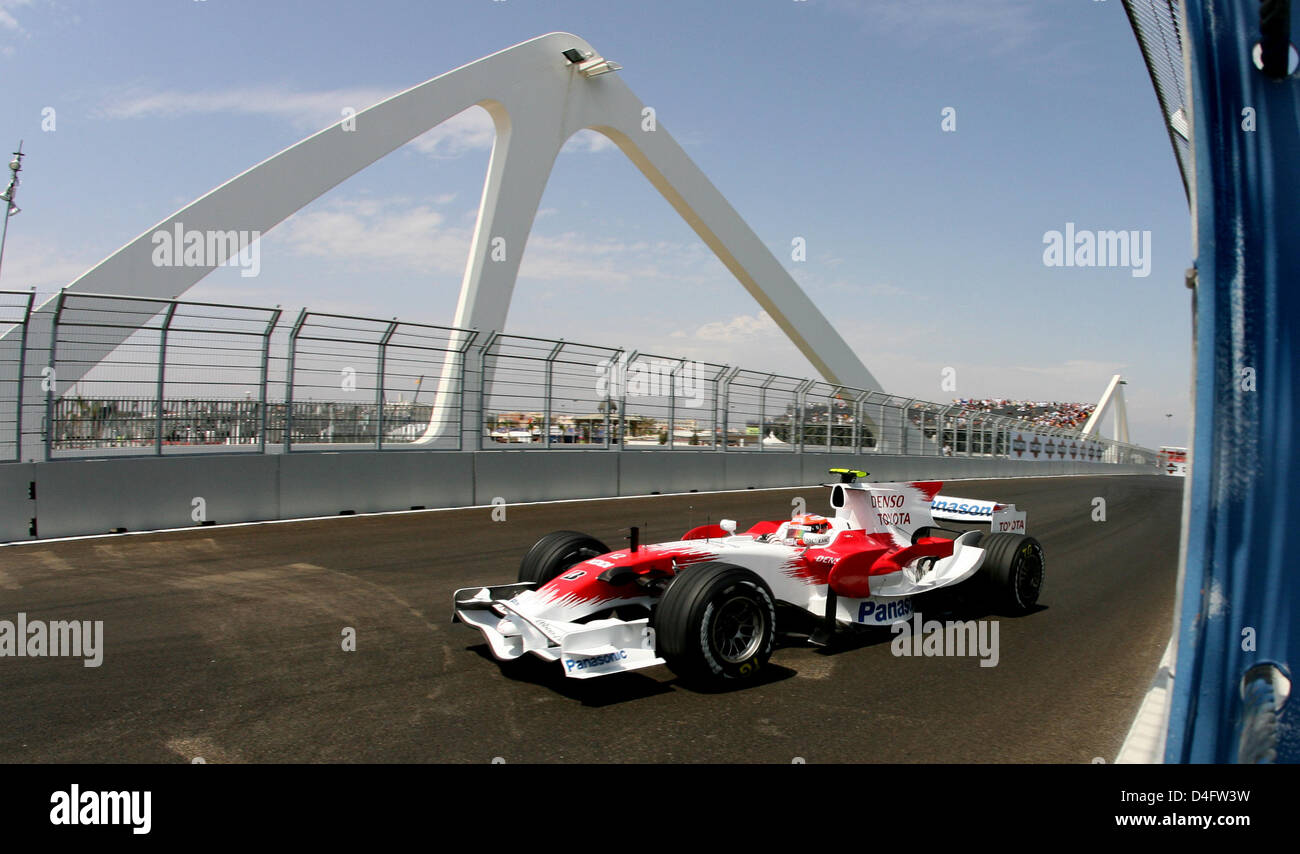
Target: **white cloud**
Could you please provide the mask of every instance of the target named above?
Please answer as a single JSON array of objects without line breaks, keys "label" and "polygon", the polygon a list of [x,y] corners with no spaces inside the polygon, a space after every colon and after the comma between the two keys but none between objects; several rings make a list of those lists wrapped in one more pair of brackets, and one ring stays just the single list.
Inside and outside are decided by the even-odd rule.
[{"label": "white cloud", "polygon": [[[403,198],[341,200],[314,206],[291,217],[267,237],[266,251],[285,251],[296,256],[328,260],[339,267],[377,269],[401,273],[425,274],[431,272],[462,274],[473,236],[474,210],[465,218],[455,211],[440,211],[433,207],[451,201],[447,195],[433,197],[434,205]],[[688,286],[714,282],[719,278],[700,263],[707,251],[702,244],[588,238],[578,233],[540,234],[535,231],[529,236],[518,279],[570,284],[599,284],[605,287],[661,282]]]},{"label": "white cloud", "polygon": [[495,127],[487,111],[479,107],[471,107],[442,123],[409,143],[415,150],[432,157],[442,159],[457,157],[469,151],[490,149],[495,139]]},{"label": "white cloud", "polygon": [[428,205],[409,206],[403,202],[364,200],[337,202],[296,214],[268,237],[276,242],[270,245],[301,257],[324,259],[340,266],[404,272],[408,271],[454,273],[463,272],[471,236],[470,230],[460,226],[447,226],[445,215]]},{"label": "white cloud", "polygon": [[0,30],[20,35],[26,35],[26,31],[22,28],[14,14],[14,10],[31,5],[32,0],[0,0]]},{"label": "white cloud", "polygon": [[692,336],[698,340],[723,343],[734,343],[751,340],[757,336],[770,336],[782,334],[774,320],[764,310],[752,315],[740,315],[727,320],[707,323],[699,327]]},{"label": "white cloud", "polygon": [[702,287],[715,284],[721,279],[730,280],[730,276],[723,271],[719,262],[705,263],[713,255],[702,243],[666,241],[628,241],[604,238],[592,239],[578,233],[540,234],[535,229],[529,240],[519,273],[520,280],[534,279],[553,282],[590,283],[605,287],[644,287],[661,285],[678,288]]},{"label": "white cloud", "polygon": [[577,132],[567,140],[561,151],[566,152],[576,152],[597,153],[613,150],[617,147],[612,140],[603,134],[593,131],[584,129]]},{"label": "white cloud", "polygon": [[34,287],[39,295],[52,294],[73,281],[102,258],[70,252],[43,239],[27,237],[10,229],[4,259],[2,288],[6,290],[26,290]]},{"label": "white cloud", "polygon": [[677,330],[667,334],[671,342],[667,348],[657,347],[666,356],[692,359],[704,362],[743,367],[747,369],[803,377],[815,377],[812,367],[766,312],[761,310],[751,314],[740,314],[721,320],[704,323],[691,330]]}]

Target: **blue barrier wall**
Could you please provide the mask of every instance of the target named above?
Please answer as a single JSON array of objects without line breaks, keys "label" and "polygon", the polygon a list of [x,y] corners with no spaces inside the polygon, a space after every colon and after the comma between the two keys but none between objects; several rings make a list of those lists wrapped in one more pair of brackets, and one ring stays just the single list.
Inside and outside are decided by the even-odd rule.
[{"label": "blue barrier wall", "polygon": [[[1168,762],[1237,762],[1244,734],[1248,761],[1275,749],[1278,761],[1300,761],[1300,733],[1294,701],[1273,716],[1260,685],[1248,686],[1249,708],[1242,700],[1244,674],[1259,663],[1294,664],[1300,652],[1300,573],[1289,553],[1300,467],[1297,463],[1300,340],[1300,139],[1300,83],[1295,75],[1269,76],[1256,67],[1250,54],[1261,38],[1261,4],[1256,0],[1187,2],[1196,176],[1194,207],[1198,239],[1196,303],[1196,407],[1177,664],[1166,749]],[[1264,2],[1265,16],[1280,11],[1284,3]]]}]

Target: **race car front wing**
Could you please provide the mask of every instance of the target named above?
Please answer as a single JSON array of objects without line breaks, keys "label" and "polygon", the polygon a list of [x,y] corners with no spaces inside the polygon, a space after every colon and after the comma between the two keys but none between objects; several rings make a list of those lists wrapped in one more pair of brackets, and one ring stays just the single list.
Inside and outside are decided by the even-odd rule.
[{"label": "race car front wing", "polygon": [[548,661],[561,661],[566,677],[581,679],[640,669],[665,663],[656,655],[654,631],[647,618],[625,621],[612,618],[576,623],[544,619],[527,614],[515,599],[519,593],[534,588],[532,582],[499,586],[463,588],[454,592],[454,619],[480,629],[492,653],[498,660],[511,661],[528,652]]}]

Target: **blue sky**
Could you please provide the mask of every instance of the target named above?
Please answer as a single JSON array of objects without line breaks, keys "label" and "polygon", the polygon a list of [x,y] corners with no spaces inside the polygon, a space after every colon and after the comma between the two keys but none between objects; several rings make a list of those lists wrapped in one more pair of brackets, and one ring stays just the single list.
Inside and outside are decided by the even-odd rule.
[{"label": "blue sky", "polygon": [[[931,400],[988,396],[1096,400],[1114,372],[1124,373],[1134,439],[1148,445],[1185,443],[1189,411],[1190,305],[1182,274],[1191,261],[1188,208],[1151,87],[1119,0],[763,0],[579,2],[575,0],[378,0],[367,4],[306,0],[0,0],[0,146],[26,141],[20,215],[12,219],[0,287],[51,292],[186,203],[299,139],[389,95],[505,47],[551,31],[573,31],[625,68],[620,74],[809,293],[888,390]],[[595,134],[573,138],[557,163],[524,257],[509,324],[511,330],[814,377],[814,370],[624,156]],[[191,298],[450,323],[493,137],[486,115],[475,108],[345,182],[264,237],[257,278],[221,268],[189,292]],[[1043,235],[1071,223],[1085,230],[1150,231],[1150,276],[1134,277],[1127,268],[1045,267]],[[790,260],[792,238],[807,240],[807,261]],[[940,389],[944,367],[956,368],[957,392]],[[956,132],[941,130],[943,108],[956,109]],[[41,128],[53,107],[55,128]]]}]

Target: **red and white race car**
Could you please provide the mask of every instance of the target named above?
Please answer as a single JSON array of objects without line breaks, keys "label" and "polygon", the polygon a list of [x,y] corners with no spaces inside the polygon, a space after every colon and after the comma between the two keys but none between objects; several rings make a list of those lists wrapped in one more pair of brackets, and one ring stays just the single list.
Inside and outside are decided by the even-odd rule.
[{"label": "red and white race car", "polygon": [[[587,678],[664,664],[687,681],[720,681],[753,678],[770,658],[776,635],[777,602],[784,602],[813,614],[820,624],[809,640],[825,645],[839,626],[886,626],[911,619],[916,596],[967,583],[1005,610],[1022,613],[1035,605],[1044,577],[1044,556],[1040,542],[1025,534],[1026,515],[1011,505],[939,496],[940,482],[857,483],[863,472],[833,468],[841,482],[828,484],[833,517],[799,514],[792,519],[759,522],[738,535],[734,520],[693,528],[675,542],[640,546],[634,527],[629,548],[613,551],[585,533],[558,530],[541,538],[522,559],[517,584],[458,589],[454,595],[455,619],[480,629],[495,657],[506,662],[528,653],[561,663],[567,677]],[[933,520],[990,523],[991,532],[937,528]]]}]

